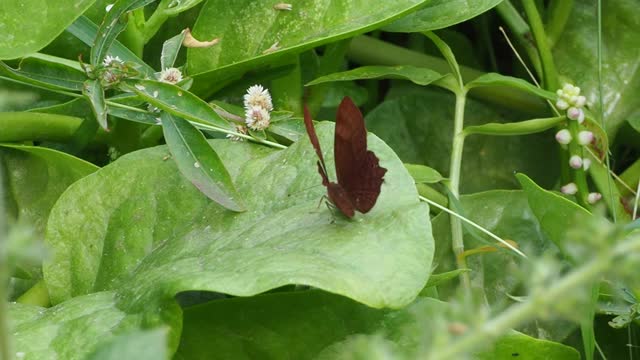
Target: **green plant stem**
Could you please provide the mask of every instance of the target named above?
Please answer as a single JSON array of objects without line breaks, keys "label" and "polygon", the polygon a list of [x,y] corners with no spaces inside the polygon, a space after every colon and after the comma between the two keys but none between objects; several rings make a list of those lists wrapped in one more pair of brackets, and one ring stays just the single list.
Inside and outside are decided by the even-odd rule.
[{"label": "green plant stem", "polygon": [[539,78],[543,78],[543,74],[538,52],[531,38],[531,30],[529,26],[509,0],[505,0],[496,7],[497,12],[514,35],[517,43],[524,49]]},{"label": "green plant stem", "polygon": [[[387,66],[404,65],[410,65],[428,68],[441,73],[450,73],[449,64],[442,58],[426,55],[367,36],[359,36],[353,38],[347,55],[350,60],[362,65],[383,65]],[[548,111],[546,103],[540,99],[522,91],[511,88],[481,87],[474,90],[470,95],[487,102],[534,115],[539,115]],[[459,66],[464,82],[470,81],[485,73],[463,66]]]},{"label": "green plant stem", "polygon": [[83,119],[76,117],[25,112],[17,112],[13,113],[0,113],[0,142],[12,142],[38,140],[45,140],[57,142],[64,142],[70,139],[76,130],[81,124]]},{"label": "green plant stem", "polygon": [[[449,188],[452,196],[459,199],[460,195],[459,191],[462,157],[465,137],[463,132],[464,126],[464,113],[466,98],[466,90],[460,89],[456,95],[456,99],[454,123],[453,142],[450,164],[449,179],[450,177]],[[458,269],[467,269],[466,260],[462,255],[464,251],[463,230],[460,220],[456,217],[450,217],[451,223],[452,249],[456,258]],[[471,291],[471,286],[470,279],[467,273],[462,273],[460,277],[464,291]]]},{"label": "green plant stem", "polygon": [[544,88],[551,91],[554,91],[559,88],[559,81],[552,54],[541,18],[534,0],[522,0],[523,7],[528,18],[529,22],[537,47],[541,62],[544,75]]},{"label": "green plant stem", "polygon": [[144,44],[148,43],[153,37],[168,18],[165,12],[171,0],[162,0],[148,20],[144,23],[144,27],[142,31]]},{"label": "green plant stem", "polygon": [[[590,204],[587,202],[587,198],[589,191],[585,171],[582,167],[578,169],[574,169],[573,174],[574,183],[576,184],[578,191],[576,195],[577,200],[580,205],[587,209],[591,208]],[[577,121],[569,120],[569,130],[574,140],[569,145],[569,155],[577,155],[584,159],[585,158],[584,149],[577,142],[580,127]],[[564,164],[565,167],[569,165],[568,162]]]},{"label": "green plant stem", "polygon": [[45,282],[41,279],[32,287],[17,299],[16,302],[18,303],[37,306],[44,307],[50,306],[50,300],[47,288]]},{"label": "green plant stem", "polygon": [[550,47],[553,48],[559,38],[564,30],[572,11],[574,3],[574,0],[553,0],[550,5],[549,18],[546,28]]},{"label": "green plant stem", "polygon": [[487,322],[477,329],[470,330],[468,335],[435,351],[429,359],[458,359],[506,333],[511,329],[523,324],[541,314],[547,313],[559,299],[570,297],[584,287],[589,285],[598,280],[603,273],[611,267],[616,266],[616,258],[627,256],[640,250],[640,237],[636,236],[621,243],[609,251],[599,252],[596,258],[578,268],[562,278],[558,281],[552,282],[550,287],[537,291],[523,302],[512,306],[491,321]]},{"label": "green plant stem", "polygon": [[0,359],[11,359],[12,347],[9,331],[8,318],[8,283],[9,279],[8,256],[8,241],[7,230],[5,221],[4,192],[2,167],[0,167],[0,253]]},{"label": "green plant stem", "polygon": [[[145,44],[144,39],[143,28],[139,25],[141,25],[139,19],[141,13],[144,19],[144,14],[139,12],[144,10],[141,8],[135,10],[128,14],[129,21],[126,28],[122,33],[120,37],[122,44],[126,46],[130,50],[138,57],[141,58],[143,57],[144,45]],[[142,20],[142,24],[144,24],[144,20]]]}]

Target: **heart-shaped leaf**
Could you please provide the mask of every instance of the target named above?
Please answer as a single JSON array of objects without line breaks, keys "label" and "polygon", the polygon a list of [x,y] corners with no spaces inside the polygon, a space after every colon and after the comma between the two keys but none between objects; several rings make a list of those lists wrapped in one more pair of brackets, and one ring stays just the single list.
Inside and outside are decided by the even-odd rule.
[{"label": "heart-shaped leaf", "polygon": [[[377,204],[371,211],[350,221],[317,204],[324,192],[316,164],[317,160],[310,143],[305,139],[284,150],[276,150],[249,143],[220,140],[210,142],[228,170],[249,211],[240,214],[231,212],[205,197],[183,178],[172,161],[167,161],[167,147],[158,147],[131,153],[75,184],[60,199],[52,212],[47,231],[47,240],[55,255],[44,267],[45,277],[53,304],[71,297],[105,289],[120,289],[123,297],[140,306],[188,290],[206,290],[244,296],[254,295],[286,284],[305,284],[347,296],[374,307],[398,307],[409,303],[423,287],[429,274],[433,246],[427,205],[419,203],[413,181],[395,154],[375,136],[369,136],[369,148],[378,155],[382,166],[388,169]],[[324,149],[332,149],[333,123],[323,123],[316,127]],[[325,155],[330,168],[333,158],[332,152]]]}]

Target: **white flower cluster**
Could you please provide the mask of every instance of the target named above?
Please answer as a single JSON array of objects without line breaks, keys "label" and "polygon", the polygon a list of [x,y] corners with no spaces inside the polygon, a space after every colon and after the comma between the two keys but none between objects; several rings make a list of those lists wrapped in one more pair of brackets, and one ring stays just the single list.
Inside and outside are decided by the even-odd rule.
[{"label": "white flower cluster", "polygon": [[248,128],[258,131],[263,130],[269,126],[270,122],[270,113],[273,109],[272,100],[268,90],[259,85],[254,85],[249,88],[244,96],[245,118],[245,122]]},{"label": "white flower cluster", "polygon": [[558,99],[556,103],[556,107],[561,110],[567,110],[567,117],[572,120],[577,120],[580,124],[583,122],[585,117],[583,109],[582,109],[586,103],[586,98],[580,94],[581,90],[580,88],[571,84],[565,84],[562,89],[557,90]]},{"label": "white flower cluster", "polygon": [[[560,110],[566,110],[566,115],[570,120],[574,120],[581,124],[584,122],[585,114],[583,109],[586,103],[585,96],[580,95],[581,89],[571,84],[565,84],[562,89],[557,90],[558,99],[555,106]],[[563,145],[569,145],[573,140],[574,135],[579,145],[584,146],[591,144],[594,140],[594,134],[590,131],[582,130],[577,133],[572,135],[571,131],[567,129],[562,129],[556,133],[555,137],[558,142]],[[591,162],[590,158],[583,158],[578,155],[572,155],[569,160],[569,166],[575,170],[582,169],[586,171],[590,168]],[[577,185],[572,182],[561,187],[561,192],[565,194],[572,195],[576,194],[578,191]],[[593,204],[600,200],[602,196],[599,192],[588,193],[587,202]]]}]

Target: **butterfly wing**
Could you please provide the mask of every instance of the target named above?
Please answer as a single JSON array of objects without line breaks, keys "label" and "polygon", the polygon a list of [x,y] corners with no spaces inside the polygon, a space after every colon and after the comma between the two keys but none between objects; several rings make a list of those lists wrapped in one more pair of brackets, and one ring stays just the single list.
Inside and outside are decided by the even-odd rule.
[{"label": "butterfly wing", "polygon": [[356,209],[362,213],[368,212],[375,204],[379,195],[384,175],[387,170],[379,166],[379,160],[375,154],[367,149],[367,134],[362,113],[349,97],[345,97],[339,106],[336,120],[334,148],[336,171],[338,183],[347,193]]},{"label": "butterfly wing", "polygon": [[328,186],[329,182],[328,176],[326,171],[326,167],[323,156],[320,146],[318,138],[314,128],[311,116],[307,107],[305,105],[304,110],[304,121],[307,132],[311,143],[319,159],[317,163],[319,172],[322,178],[324,186]]}]

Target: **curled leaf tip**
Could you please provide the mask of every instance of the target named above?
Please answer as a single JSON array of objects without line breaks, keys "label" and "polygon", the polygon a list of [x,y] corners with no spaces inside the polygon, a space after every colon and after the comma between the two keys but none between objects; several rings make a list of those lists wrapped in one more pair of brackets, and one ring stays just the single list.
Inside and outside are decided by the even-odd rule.
[{"label": "curled leaf tip", "polygon": [[188,48],[207,48],[212,46],[220,42],[220,38],[215,38],[209,41],[201,41],[197,39],[191,34],[191,29],[187,28],[182,31],[185,35],[182,45]]}]

